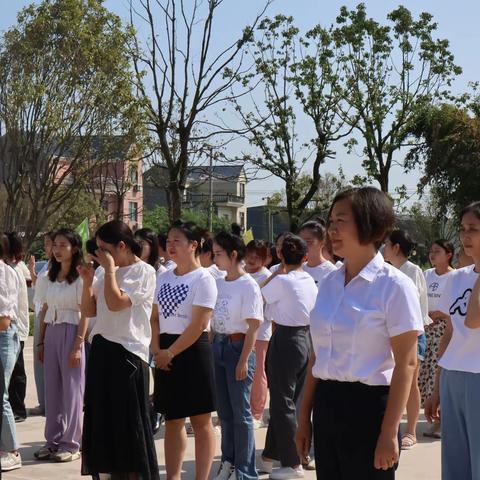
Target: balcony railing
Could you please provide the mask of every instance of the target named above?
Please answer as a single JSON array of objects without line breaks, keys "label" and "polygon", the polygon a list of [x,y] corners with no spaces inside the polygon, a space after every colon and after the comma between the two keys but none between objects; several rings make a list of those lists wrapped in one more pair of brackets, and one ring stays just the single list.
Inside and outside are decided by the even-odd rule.
[{"label": "balcony railing", "polygon": [[[222,203],[240,204],[243,205],[245,201],[245,197],[237,195],[226,193],[228,194],[213,194],[213,201],[215,204]],[[191,193],[187,192],[184,199],[184,203],[189,204],[195,204],[208,203],[210,200],[210,195],[201,193]]]}]

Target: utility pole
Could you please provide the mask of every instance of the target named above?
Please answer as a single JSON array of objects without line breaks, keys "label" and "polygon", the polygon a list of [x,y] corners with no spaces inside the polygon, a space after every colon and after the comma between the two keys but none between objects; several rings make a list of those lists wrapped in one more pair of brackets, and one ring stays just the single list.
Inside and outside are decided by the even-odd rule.
[{"label": "utility pole", "polygon": [[266,203],[267,211],[267,223],[268,237],[268,241],[271,242],[273,241],[273,221],[272,214],[270,206],[270,197],[263,197],[262,200],[266,200],[267,204]]},{"label": "utility pole", "polygon": [[211,147],[210,151],[209,166],[210,164],[209,171],[209,225],[209,231],[212,232],[213,228],[213,173],[213,150]]}]

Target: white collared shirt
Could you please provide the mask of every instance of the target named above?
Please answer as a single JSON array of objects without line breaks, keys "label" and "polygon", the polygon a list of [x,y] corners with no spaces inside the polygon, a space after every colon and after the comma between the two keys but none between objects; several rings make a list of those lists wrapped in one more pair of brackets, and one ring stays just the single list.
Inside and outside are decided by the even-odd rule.
[{"label": "white collared shirt", "polygon": [[394,367],[394,360],[390,342],[391,338],[410,331],[423,332],[423,324],[418,295],[413,282],[399,270],[385,262],[382,254],[378,253],[355,278],[345,285],[345,266],[328,274],[322,282],[315,306],[311,313],[310,326],[316,360],[312,372],[316,378],[349,382],[359,382],[369,385],[389,385]]},{"label": "white collared shirt", "polygon": [[9,317],[14,322],[16,322],[18,317],[18,302],[19,280],[15,270],[0,259],[0,317]]}]

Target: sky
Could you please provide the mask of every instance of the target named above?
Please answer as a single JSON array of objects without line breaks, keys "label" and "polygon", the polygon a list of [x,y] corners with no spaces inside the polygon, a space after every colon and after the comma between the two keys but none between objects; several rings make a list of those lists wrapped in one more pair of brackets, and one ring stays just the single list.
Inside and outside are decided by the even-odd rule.
[{"label": "sky", "polygon": [[[406,0],[399,2],[388,0],[365,0],[368,14],[380,22],[385,20],[387,13],[402,4],[415,14],[425,11],[431,13],[438,24],[437,37],[448,39],[457,64],[462,67],[463,72],[455,81],[453,88],[454,93],[464,92],[467,88],[468,82],[480,80],[480,60],[479,56],[480,30],[478,23],[480,16],[480,2],[476,0],[458,0],[454,2],[447,0]],[[279,13],[293,16],[298,27],[304,32],[317,23],[327,26],[333,23],[341,5],[353,8],[360,2],[344,0],[274,0],[266,14],[272,16]],[[216,23],[215,40],[220,45],[230,43],[244,26],[250,23],[263,3],[261,0],[224,0]],[[252,181],[247,186],[247,206],[265,204],[264,198],[282,188],[282,182],[276,178],[262,176],[262,180]],[[320,173],[332,172],[336,173],[341,166],[348,180],[357,174],[362,174],[359,157],[348,155],[342,146],[337,146],[337,158],[327,160]],[[16,16],[19,10],[33,1],[29,0],[0,0],[1,11],[0,20],[0,31],[4,31],[16,22]],[[418,171],[406,174],[397,166],[391,173],[391,184],[393,188],[405,184],[413,202],[417,199],[415,193],[419,175]],[[123,18],[128,19],[128,0],[105,0],[104,5]],[[239,155],[244,148],[232,146],[231,156]]]}]

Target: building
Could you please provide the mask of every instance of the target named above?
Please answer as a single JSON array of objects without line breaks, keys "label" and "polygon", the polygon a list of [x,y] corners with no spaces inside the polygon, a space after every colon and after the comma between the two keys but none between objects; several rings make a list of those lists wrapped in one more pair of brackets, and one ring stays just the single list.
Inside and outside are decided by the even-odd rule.
[{"label": "building", "polygon": [[[207,212],[212,201],[214,213],[230,222],[234,222],[245,228],[247,220],[246,191],[247,178],[243,165],[216,165],[211,168],[207,165],[191,167],[188,173],[183,201],[183,209],[195,209]],[[144,204],[146,209],[152,209],[158,206],[168,207],[168,203],[165,189],[166,167],[157,164],[144,173]]]},{"label": "building", "polygon": [[[104,210],[108,220],[118,219],[124,221],[134,230],[142,227],[143,213],[143,161],[134,150],[135,146],[128,142],[124,137],[117,136],[106,139],[101,137],[91,138],[90,158],[84,161],[92,164],[85,174],[89,180],[85,182],[85,189],[94,195]],[[64,155],[64,162],[68,165],[68,151]]]}]

